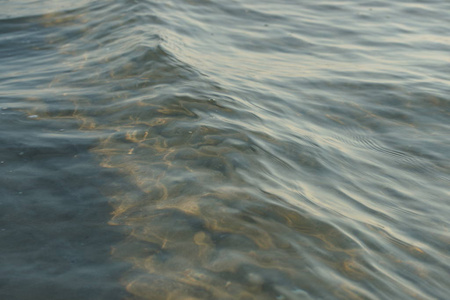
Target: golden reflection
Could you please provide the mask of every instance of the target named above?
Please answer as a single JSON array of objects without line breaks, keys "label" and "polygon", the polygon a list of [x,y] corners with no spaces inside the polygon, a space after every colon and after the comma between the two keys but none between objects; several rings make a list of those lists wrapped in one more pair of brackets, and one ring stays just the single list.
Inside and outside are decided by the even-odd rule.
[{"label": "golden reflection", "polygon": [[[124,182],[115,187],[113,183],[105,183],[105,194],[109,195],[114,209],[109,225],[122,227],[128,235],[127,240],[113,248],[111,255],[130,262],[135,270],[122,280],[128,292],[145,299],[276,299],[280,292],[293,298],[303,296],[301,286],[307,276],[319,277],[310,265],[316,263],[333,277],[346,278],[333,287],[324,287],[333,290],[337,299],[364,299],[363,292],[348,282],[375,281],[380,277],[373,269],[373,257],[382,259],[392,265],[385,268],[406,268],[423,278],[429,275],[425,267],[412,260],[396,258],[401,255],[386,254],[379,250],[362,248],[345,232],[333,223],[322,221],[323,210],[335,211],[337,204],[316,193],[314,188],[305,183],[300,191],[288,186],[271,194],[260,188],[249,188],[244,175],[238,171],[233,159],[240,158],[247,163],[247,168],[256,168],[254,174],[265,171],[253,157],[254,151],[246,146],[256,139],[283,153],[300,167],[315,172],[324,168],[322,163],[315,155],[308,155],[276,138],[276,134],[255,130],[252,135],[211,123],[204,125],[198,116],[199,106],[205,114],[213,111],[218,115],[228,116],[233,110],[190,96],[145,100],[132,100],[133,89],[108,96],[96,101],[108,101],[107,113],[84,112],[86,107],[98,105],[93,98],[75,98],[71,93],[61,92],[62,96],[70,105],[69,111],[55,113],[48,108],[43,99],[29,98],[38,107],[29,114],[47,118],[69,118],[79,121],[79,130],[99,133],[101,139],[91,151],[99,157],[101,167],[115,170]],[[139,63],[126,61],[121,63],[104,56],[100,61],[112,63],[110,70],[94,70],[85,84],[128,86],[122,79],[137,78],[150,80],[162,76],[155,71],[144,70],[147,75],[139,75]],[[412,258],[429,256],[423,247],[404,240],[387,229],[368,225],[369,230],[384,238],[388,245]],[[90,64],[97,64],[99,58],[77,50],[79,45],[66,42],[59,49],[59,54],[74,58],[67,65],[73,72],[86,71]],[[69,25],[74,22],[85,23],[89,21],[84,15],[65,16],[48,14],[42,18],[42,26]],[[349,151],[336,139],[319,137],[286,121],[286,126],[304,137],[336,148],[343,152]],[[72,80],[73,74],[62,74],[54,77],[45,87],[59,93],[58,88],[66,86],[77,88],[80,83]],[[376,119],[386,121],[384,117],[352,102],[349,114],[360,120]],[[340,214],[362,222],[371,223],[349,205],[341,210]],[[284,170],[297,171],[289,161],[273,155],[272,159]],[[347,123],[338,115],[325,113],[324,117],[344,127]],[[412,298],[422,296],[404,282],[398,282]],[[406,121],[387,120],[399,126],[416,127]],[[443,100],[430,98],[426,100],[434,105],[441,105]],[[356,195],[342,191],[345,195],[364,204]],[[60,43],[65,36],[53,36],[51,42]],[[292,66],[277,65],[279,71]]]}]

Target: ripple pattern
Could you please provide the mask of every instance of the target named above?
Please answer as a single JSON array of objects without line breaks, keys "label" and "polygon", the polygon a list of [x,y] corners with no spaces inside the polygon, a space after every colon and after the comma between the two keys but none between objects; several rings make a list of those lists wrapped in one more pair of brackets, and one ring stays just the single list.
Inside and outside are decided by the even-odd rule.
[{"label": "ripple pattern", "polygon": [[[450,207],[449,114],[450,97],[449,55],[450,7],[446,1],[318,1],[313,4],[302,1],[263,2],[253,1],[117,1],[82,1],[74,5],[64,2],[44,1],[42,5],[26,0],[0,6],[0,38],[1,90],[6,91],[0,99],[2,108],[20,113],[21,118],[42,129],[42,141],[28,139],[22,143],[30,157],[51,150],[60,139],[71,141],[69,146],[90,153],[103,171],[94,186],[108,198],[113,211],[108,223],[123,234],[123,239],[110,245],[113,260],[128,263],[119,280],[132,299],[445,299],[449,293]],[[4,153],[18,146],[1,148]]]}]

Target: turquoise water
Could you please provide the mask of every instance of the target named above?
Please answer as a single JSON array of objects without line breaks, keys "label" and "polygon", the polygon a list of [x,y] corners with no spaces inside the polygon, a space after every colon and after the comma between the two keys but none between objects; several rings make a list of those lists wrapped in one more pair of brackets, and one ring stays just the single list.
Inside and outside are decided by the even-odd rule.
[{"label": "turquoise water", "polygon": [[0,8],[0,298],[10,299],[446,299],[450,291],[450,188],[450,3],[446,1],[228,1],[83,1],[3,1]]}]

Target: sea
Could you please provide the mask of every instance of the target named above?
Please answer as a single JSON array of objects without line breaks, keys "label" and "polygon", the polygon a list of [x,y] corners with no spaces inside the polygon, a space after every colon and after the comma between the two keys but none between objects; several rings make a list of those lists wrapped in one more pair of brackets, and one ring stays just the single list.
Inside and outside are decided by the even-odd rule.
[{"label": "sea", "polygon": [[446,0],[263,0],[0,0],[0,300],[194,300],[450,299],[450,2]]}]

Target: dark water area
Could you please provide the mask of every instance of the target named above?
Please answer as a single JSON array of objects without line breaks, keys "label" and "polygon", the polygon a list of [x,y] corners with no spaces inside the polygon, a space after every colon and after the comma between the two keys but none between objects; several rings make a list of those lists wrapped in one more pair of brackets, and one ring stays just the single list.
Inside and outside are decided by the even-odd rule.
[{"label": "dark water area", "polygon": [[0,1],[0,299],[397,299],[447,299],[450,292],[450,13],[449,1],[205,1],[24,1]]}]

